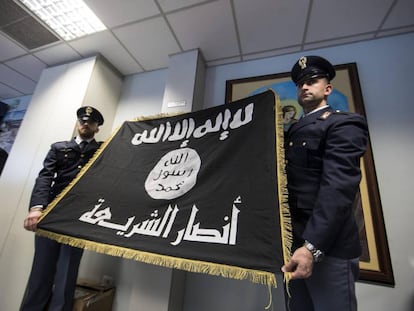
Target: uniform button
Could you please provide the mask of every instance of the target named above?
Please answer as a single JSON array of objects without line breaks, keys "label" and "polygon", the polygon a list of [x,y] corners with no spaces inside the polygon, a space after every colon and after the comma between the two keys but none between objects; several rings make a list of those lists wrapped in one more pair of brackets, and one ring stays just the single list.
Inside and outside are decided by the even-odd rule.
[{"label": "uniform button", "polygon": [[64,157],[68,157],[68,154],[65,154]]},{"label": "uniform button", "polygon": [[291,142],[293,141],[289,142],[289,146],[293,146],[293,142]]},{"label": "uniform button", "polygon": [[82,167],[82,165],[80,165],[79,164],[78,169],[81,169]]},{"label": "uniform button", "polygon": [[83,154],[80,155],[81,159],[82,158],[86,156]]},{"label": "uniform button", "polygon": [[306,142],[302,142],[302,146],[306,146],[307,143]]}]

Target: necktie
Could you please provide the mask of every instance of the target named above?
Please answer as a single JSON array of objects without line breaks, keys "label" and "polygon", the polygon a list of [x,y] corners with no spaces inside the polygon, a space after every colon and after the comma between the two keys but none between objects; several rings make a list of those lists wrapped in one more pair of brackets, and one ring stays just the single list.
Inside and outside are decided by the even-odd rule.
[{"label": "necktie", "polygon": [[88,143],[87,141],[82,141],[79,145],[81,151],[82,153],[85,149]]}]

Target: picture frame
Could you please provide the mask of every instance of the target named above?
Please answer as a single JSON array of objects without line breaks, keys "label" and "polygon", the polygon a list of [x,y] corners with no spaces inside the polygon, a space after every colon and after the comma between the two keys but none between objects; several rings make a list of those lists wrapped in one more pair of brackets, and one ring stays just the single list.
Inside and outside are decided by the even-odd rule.
[{"label": "picture frame", "polygon": [[[354,207],[361,238],[362,254],[360,258],[360,277],[358,281],[394,287],[395,283],[383,215],[372,151],[371,144],[369,139],[365,154],[362,159],[361,163],[362,179],[360,185],[360,190],[354,202]],[[290,117],[294,122],[301,117],[303,112],[296,98],[296,85],[291,81],[290,72],[228,80],[226,82],[225,102],[228,103],[271,89],[279,96],[282,109],[291,110]],[[328,102],[334,109],[345,110],[358,113],[366,117],[356,63],[347,63],[334,66],[336,71],[336,78],[332,81],[333,91],[328,98]],[[286,131],[290,125],[290,120],[286,119],[284,114],[283,122]]]}]

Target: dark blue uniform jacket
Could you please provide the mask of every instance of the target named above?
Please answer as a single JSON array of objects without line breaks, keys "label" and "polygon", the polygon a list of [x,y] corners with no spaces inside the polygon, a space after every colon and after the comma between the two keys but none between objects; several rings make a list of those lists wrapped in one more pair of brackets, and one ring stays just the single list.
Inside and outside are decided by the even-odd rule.
[{"label": "dark blue uniform jacket", "polygon": [[67,141],[57,142],[51,145],[51,147],[44,161],[42,170],[40,171],[35,183],[30,202],[30,207],[37,205],[41,205],[45,207],[68,185],[93,155],[100,145],[101,144],[93,140],[88,144],[82,153],[74,138],[73,140]]},{"label": "dark blue uniform jacket", "polygon": [[365,152],[368,137],[365,119],[361,115],[350,113],[333,111],[330,107],[307,116],[296,123],[290,128],[285,138],[286,166],[290,206],[294,239],[293,249],[302,246],[305,239],[309,241],[328,256],[343,258],[355,258],[359,256],[361,251],[358,231],[352,207],[354,199],[358,191],[361,178],[360,163],[360,158]]}]

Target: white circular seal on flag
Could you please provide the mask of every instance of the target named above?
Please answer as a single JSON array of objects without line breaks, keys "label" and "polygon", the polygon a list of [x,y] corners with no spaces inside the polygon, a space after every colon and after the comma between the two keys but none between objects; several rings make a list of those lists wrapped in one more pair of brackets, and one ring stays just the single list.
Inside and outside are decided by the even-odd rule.
[{"label": "white circular seal on flag", "polygon": [[161,158],[149,174],[145,182],[145,189],[150,196],[155,199],[173,199],[182,196],[194,187],[197,180],[197,176],[201,166],[201,160],[198,154],[194,149],[188,148],[180,148],[169,152]]}]

